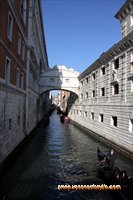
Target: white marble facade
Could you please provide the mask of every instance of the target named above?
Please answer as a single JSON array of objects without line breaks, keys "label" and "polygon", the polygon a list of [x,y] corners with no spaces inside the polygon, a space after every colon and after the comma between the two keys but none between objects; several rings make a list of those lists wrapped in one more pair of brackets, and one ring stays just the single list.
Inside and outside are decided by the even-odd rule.
[{"label": "white marble facade", "polygon": [[[28,47],[27,66],[27,87],[26,112],[26,123],[26,130],[28,135],[37,125],[39,121],[43,118],[45,113],[48,111],[49,107],[48,108],[49,102],[49,98],[48,92],[47,92],[40,96],[39,91],[39,84],[40,74],[42,70],[44,71],[48,69],[48,65],[47,54],[45,45],[44,32],[42,24],[42,16],[41,5],[41,1],[37,0],[30,0],[29,3],[29,14],[28,35],[28,43],[29,49]],[[43,109],[39,109],[41,108],[43,103],[44,103]]]},{"label": "white marble facade", "polygon": [[75,103],[71,108],[69,114],[70,118],[77,123],[97,134],[98,137],[103,137],[112,144],[125,151],[125,150],[130,153],[133,153],[133,20],[133,1],[126,1],[122,8],[118,12],[115,17],[120,20],[120,23],[123,28],[123,23],[125,23],[126,34],[122,32],[122,39],[116,44],[112,47],[106,52],[101,55],[96,61],[83,72],[79,76],[80,86],[79,93],[79,97]]}]

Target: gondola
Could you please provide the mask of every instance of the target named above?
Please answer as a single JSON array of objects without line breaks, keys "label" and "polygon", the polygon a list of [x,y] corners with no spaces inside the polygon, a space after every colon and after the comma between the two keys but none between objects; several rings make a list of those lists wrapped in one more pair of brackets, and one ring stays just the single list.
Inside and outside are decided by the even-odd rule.
[{"label": "gondola", "polygon": [[112,169],[110,168],[110,164],[108,158],[109,157],[102,153],[104,155],[103,158],[103,160],[100,156],[99,158],[98,151],[97,149],[97,160],[95,166],[96,166],[97,174],[98,177],[103,180],[106,185],[119,185],[121,186],[121,190],[114,191],[117,192],[120,197],[120,199],[129,200],[133,199],[133,177],[127,175],[127,174],[126,170],[122,170],[118,167],[116,166]]}]

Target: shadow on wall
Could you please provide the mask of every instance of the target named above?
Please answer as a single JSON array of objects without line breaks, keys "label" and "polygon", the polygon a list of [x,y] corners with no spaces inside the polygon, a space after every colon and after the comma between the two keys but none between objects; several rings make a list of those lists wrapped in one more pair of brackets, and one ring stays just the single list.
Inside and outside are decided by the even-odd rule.
[{"label": "shadow on wall", "polygon": [[67,106],[66,111],[67,115],[68,115],[70,111],[72,106],[76,101],[78,99],[78,95],[72,92],[71,91],[67,101]]}]

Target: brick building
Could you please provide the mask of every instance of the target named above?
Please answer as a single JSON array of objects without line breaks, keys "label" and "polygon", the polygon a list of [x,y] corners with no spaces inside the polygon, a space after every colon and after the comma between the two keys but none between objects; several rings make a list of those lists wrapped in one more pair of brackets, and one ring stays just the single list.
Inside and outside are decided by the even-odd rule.
[{"label": "brick building", "polygon": [[[28,134],[35,128],[37,124],[42,118],[44,113],[42,108],[47,107],[48,94],[43,95],[39,98],[39,74],[42,69],[48,69],[48,64],[47,55],[45,43],[43,25],[41,11],[41,1],[27,0],[1,0],[0,3],[0,164],[12,151],[25,137]],[[32,30],[32,24],[35,27]],[[37,34],[39,34],[39,39],[37,38]],[[29,68],[32,64],[33,67]],[[39,46],[38,48],[37,43]]]},{"label": "brick building", "polygon": [[28,1],[12,0],[6,0],[4,1],[0,1],[0,161],[2,161],[17,145],[25,136],[25,127],[26,123],[25,118],[25,111],[26,89],[26,74],[27,52],[27,38],[28,16],[28,12],[29,6]]}]

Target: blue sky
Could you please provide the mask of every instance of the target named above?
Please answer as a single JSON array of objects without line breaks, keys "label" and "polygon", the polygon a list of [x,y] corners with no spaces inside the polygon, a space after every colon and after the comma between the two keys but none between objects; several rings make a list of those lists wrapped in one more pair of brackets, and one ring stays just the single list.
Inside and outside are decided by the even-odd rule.
[{"label": "blue sky", "polygon": [[114,16],[121,7],[125,2],[125,0],[42,0],[42,8],[44,27],[45,36],[47,51],[48,56],[49,66],[52,67],[59,64],[72,68],[81,73],[87,68],[104,52],[108,50],[112,46],[120,40],[121,40],[120,23]]}]

